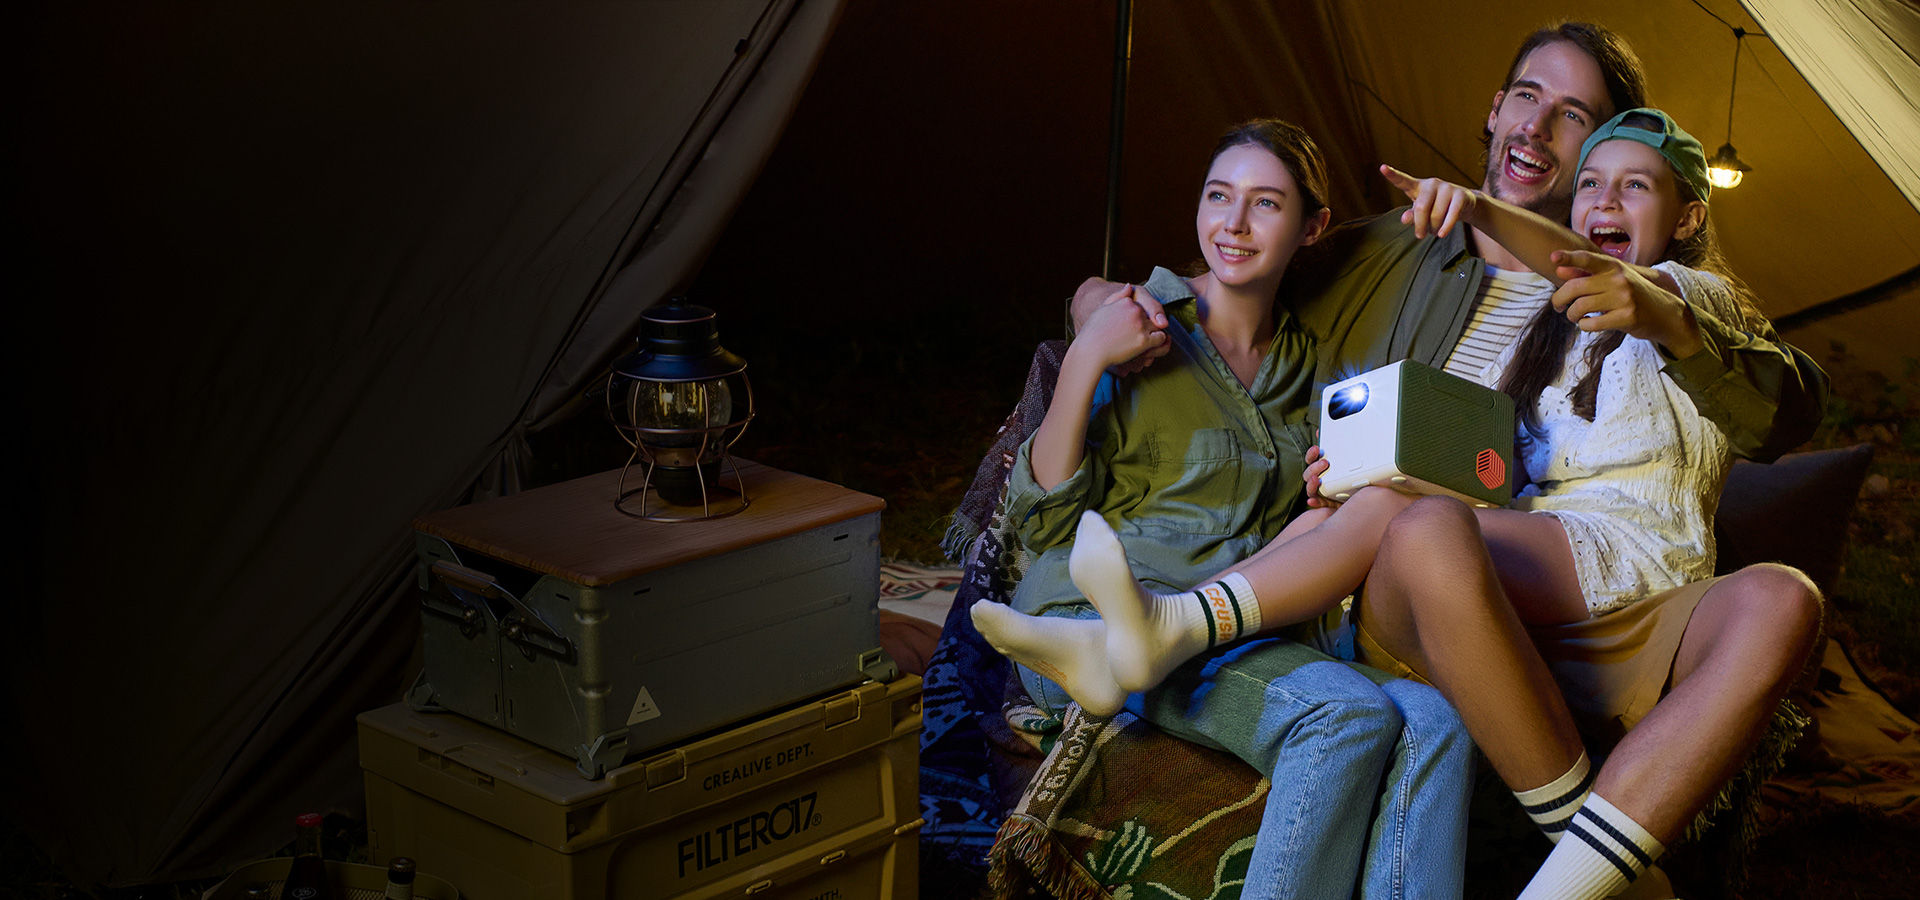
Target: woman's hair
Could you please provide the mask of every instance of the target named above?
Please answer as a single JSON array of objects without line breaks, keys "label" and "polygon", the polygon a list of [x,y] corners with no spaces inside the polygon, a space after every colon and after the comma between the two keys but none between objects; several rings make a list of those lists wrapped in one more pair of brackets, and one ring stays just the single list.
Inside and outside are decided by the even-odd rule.
[{"label": "woman's hair", "polygon": [[1208,168],[1225,152],[1239,146],[1252,145],[1264,148],[1280,160],[1292,175],[1302,194],[1303,217],[1310,217],[1327,206],[1328,182],[1327,167],[1317,146],[1305,130],[1289,122],[1273,118],[1261,118],[1240,123],[1229,130],[1220,138],[1208,160]]},{"label": "woman's hair", "polygon": [[[1580,329],[1550,303],[1543,306],[1529,324],[1513,360],[1501,378],[1499,389],[1513,398],[1522,420],[1531,432],[1539,435],[1538,400],[1543,390],[1557,378],[1566,362],[1567,352]],[[1718,277],[1732,293],[1742,316],[1735,326],[1757,332],[1767,324],[1749,287],[1732,272],[1719,245],[1710,213],[1689,237],[1670,241],[1663,258]],[[1595,418],[1599,380],[1604,358],[1620,345],[1626,333],[1612,330],[1588,346],[1583,358],[1585,371],[1569,395],[1575,413],[1590,422]],[[1674,179],[1683,205],[1701,199],[1683,179]]]}]

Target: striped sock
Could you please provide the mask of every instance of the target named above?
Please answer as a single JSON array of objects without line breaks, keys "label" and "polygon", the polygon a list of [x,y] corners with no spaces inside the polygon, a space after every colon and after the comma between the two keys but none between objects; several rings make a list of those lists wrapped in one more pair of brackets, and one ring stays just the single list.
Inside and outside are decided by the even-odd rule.
[{"label": "striped sock", "polygon": [[1543,786],[1514,793],[1524,810],[1551,842],[1558,843],[1569,822],[1589,796],[1593,780],[1589,758],[1584,750],[1566,773]]},{"label": "striped sock", "polygon": [[1173,602],[1182,602],[1178,599],[1191,596],[1197,601],[1200,613],[1207,621],[1209,647],[1222,645],[1259,631],[1261,623],[1261,613],[1250,581],[1235,571],[1185,594],[1167,596]]},{"label": "striped sock", "polygon": [[1258,602],[1247,579],[1234,572],[1192,591],[1162,595],[1147,590],[1135,579],[1118,538],[1100,516],[1090,512],[1083,515],[1069,559],[1071,580],[1099,611],[1107,629],[1108,662],[1117,685],[1128,691],[1146,690],[1158,685],[1173,669],[1204,650],[1257,632],[1262,624]]},{"label": "striped sock", "polygon": [[1565,830],[1568,839],[1558,843],[1518,900],[1543,900],[1547,898],[1568,898],[1584,900],[1608,897],[1624,889],[1659,857],[1665,848],[1632,819],[1596,794],[1591,794]]}]

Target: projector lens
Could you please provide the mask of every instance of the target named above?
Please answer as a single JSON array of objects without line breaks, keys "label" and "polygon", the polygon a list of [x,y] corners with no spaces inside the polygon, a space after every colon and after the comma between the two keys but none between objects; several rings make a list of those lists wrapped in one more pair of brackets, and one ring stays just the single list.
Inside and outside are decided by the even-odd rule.
[{"label": "projector lens", "polygon": [[1356,383],[1337,390],[1329,402],[1329,418],[1337,420],[1358,412],[1365,407],[1369,392],[1366,383]]}]

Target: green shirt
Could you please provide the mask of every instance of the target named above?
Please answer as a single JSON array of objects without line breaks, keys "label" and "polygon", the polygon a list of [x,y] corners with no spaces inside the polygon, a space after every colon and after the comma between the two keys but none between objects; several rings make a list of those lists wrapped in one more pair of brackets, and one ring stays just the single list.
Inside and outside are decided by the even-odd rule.
[{"label": "green shirt", "polygon": [[[1415,239],[1396,211],[1344,224],[1295,258],[1281,289],[1281,301],[1317,340],[1320,355],[1317,382],[1319,387],[1408,357],[1441,368],[1462,334],[1475,301],[1486,263],[1467,250],[1465,227],[1445,237]],[[1828,391],[1827,376],[1807,355],[1780,341],[1770,326],[1762,333],[1745,332],[1695,307],[1704,349],[1685,359],[1668,358],[1663,370],[1690,396],[1703,416],[1725,431],[1736,454],[1767,461],[1807,440],[1822,419]]]},{"label": "green shirt", "polygon": [[1158,268],[1146,284],[1169,313],[1170,353],[1142,372],[1123,378],[1104,376],[1089,422],[1087,452],[1076,472],[1049,491],[1036,485],[1030,469],[1031,438],[1021,446],[1011,474],[1006,507],[1024,545],[1036,556],[1017,589],[1012,605],[1027,614],[1083,600],[1068,578],[1067,558],[1082,510],[1099,512],[1118,534],[1138,577],[1163,590],[1185,589],[1263,547],[1304,505],[1302,474],[1304,452],[1313,443],[1307,407],[1312,395],[1312,341],[1284,308],[1276,309],[1276,331],[1251,388],[1242,386],[1199,325],[1194,294],[1182,278]]}]

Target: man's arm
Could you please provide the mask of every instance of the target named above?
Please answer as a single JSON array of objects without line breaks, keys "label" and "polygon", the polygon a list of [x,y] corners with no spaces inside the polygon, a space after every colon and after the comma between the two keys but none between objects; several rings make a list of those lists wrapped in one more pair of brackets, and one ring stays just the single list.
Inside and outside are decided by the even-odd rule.
[{"label": "man's arm", "polygon": [[[1145,286],[1111,282],[1097,276],[1092,276],[1083,281],[1069,304],[1069,338],[1076,338],[1095,311],[1123,292],[1130,291],[1129,297],[1139,308],[1152,329],[1164,332],[1169,322],[1160,302]],[[1118,377],[1134,374],[1150,365],[1153,361],[1169,352],[1172,344],[1163,338],[1134,358],[1110,366],[1109,370]]]},{"label": "man's arm", "polygon": [[1767,462],[1807,441],[1821,422],[1829,392],[1827,376],[1806,354],[1780,340],[1769,323],[1752,332],[1696,307],[1666,272],[1624,264],[1594,249],[1585,237],[1532,213],[1474,191],[1433,179],[1419,180],[1384,165],[1381,172],[1415,202],[1401,217],[1420,234],[1444,232],[1462,222],[1481,229],[1528,265],[1561,285],[1552,302],[1583,330],[1618,329],[1657,344],[1668,363],[1664,370],[1694,401],[1700,413],[1723,430],[1737,455]]},{"label": "man's arm", "polygon": [[[1822,421],[1830,389],[1826,374],[1802,351],[1780,340],[1770,323],[1760,319],[1749,328],[1681,296],[1686,341],[1653,339],[1667,363],[1663,369],[1693,400],[1701,414],[1722,429],[1736,455],[1765,463],[1807,441]],[[1634,271],[1587,276],[1582,270],[1605,269],[1611,257],[1583,252],[1556,254],[1562,261],[1562,273],[1578,274],[1557,292],[1554,302],[1559,307],[1563,294],[1594,290],[1593,282],[1617,278],[1642,282],[1624,289],[1641,299],[1658,293],[1658,304],[1671,304],[1675,295],[1648,285]],[[1589,298],[1577,298],[1567,305],[1569,316],[1579,315],[1588,308]],[[1642,315],[1651,307],[1636,298],[1625,305],[1630,316],[1637,301]],[[1593,299],[1594,309],[1618,306],[1615,300]],[[1584,327],[1608,319],[1575,319]]]},{"label": "man's arm", "polygon": [[1693,310],[1702,346],[1699,352],[1683,358],[1669,358],[1664,370],[1694,401],[1701,414],[1724,431],[1736,455],[1767,463],[1809,440],[1822,421],[1830,392],[1828,376],[1811,358],[1797,348],[1780,340],[1769,323],[1757,332],[1744,331],[1704,310]]}]

